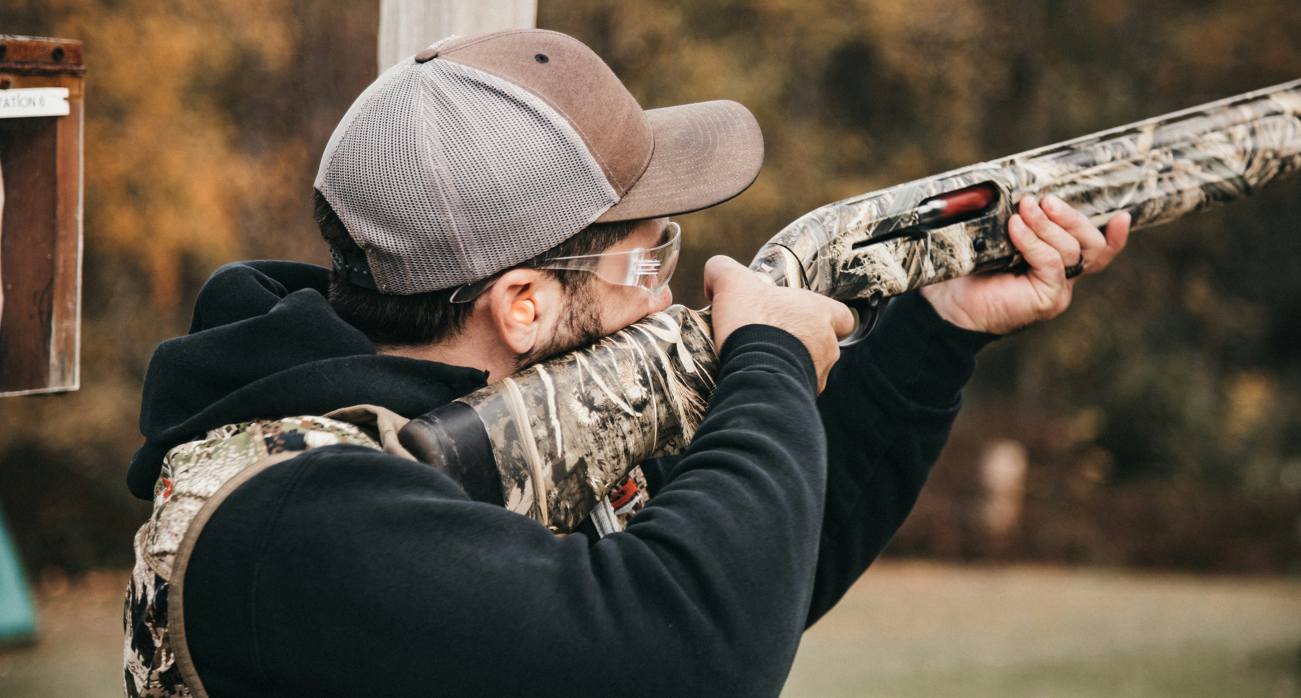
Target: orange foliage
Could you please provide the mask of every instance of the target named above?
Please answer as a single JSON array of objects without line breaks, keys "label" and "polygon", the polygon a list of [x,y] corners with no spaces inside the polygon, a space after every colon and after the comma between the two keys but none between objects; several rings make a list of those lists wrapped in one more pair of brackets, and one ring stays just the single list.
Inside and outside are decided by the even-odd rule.
[{"label": "orange foliage", "polygon": [[241,254],[236,217],[243,206],[257,206],[258,188],[245,183],[266,180],[260,154],[238,148],[239,128],[211,90],[211,76],[222,73],[238,57],[278,68],[286,64],[294,28],[286,1],[231,4],[186,0],[170,3],[64,2],[56,9],[67,13],[49,28],[54,34],[79,38],[85,43],[88,72],[85,187],[90,198],[85,233],[111,253],[132,261],[149,278],[153,305],[161,310],[174,310],[182,298],[182,264],[191,255],[204,267]]}]

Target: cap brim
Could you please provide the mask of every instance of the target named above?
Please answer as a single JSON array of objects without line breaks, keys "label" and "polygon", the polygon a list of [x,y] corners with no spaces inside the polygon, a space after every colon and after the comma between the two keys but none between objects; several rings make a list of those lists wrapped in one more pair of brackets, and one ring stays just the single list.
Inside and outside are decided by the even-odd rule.
[{"label": "cap brim", "polygon": [[763,140],[759,126],[750,111],[737,102],[721,100],[648,110],[644,113],[654,133],[654,149],[645,171],[619,202],[597,218],[596,223],[660,217],[687,213],[721,203],[743,192],[758,175],[763,159]]}]

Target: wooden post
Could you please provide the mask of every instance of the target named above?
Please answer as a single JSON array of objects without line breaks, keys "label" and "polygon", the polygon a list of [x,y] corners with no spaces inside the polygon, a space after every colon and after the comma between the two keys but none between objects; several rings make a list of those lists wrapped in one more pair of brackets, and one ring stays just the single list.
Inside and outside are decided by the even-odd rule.
[{"label": "wooden post", "polygon": [[3,310],[0,316],[0,396],[75,390],[79,385],[80,274],[82,238],[83,59],[80,41],[0,35],[0,169],[3,173],[3,214],[0,218],[0,283],[3,287]]},{"label": "wooden post", "polygon": [[530,28],[536,25],[536,0],[381,0],[378,39],[378,65],[381,72],[401,60],[422,50],[437,40],[452,34],[465,35],[514,28]]}]

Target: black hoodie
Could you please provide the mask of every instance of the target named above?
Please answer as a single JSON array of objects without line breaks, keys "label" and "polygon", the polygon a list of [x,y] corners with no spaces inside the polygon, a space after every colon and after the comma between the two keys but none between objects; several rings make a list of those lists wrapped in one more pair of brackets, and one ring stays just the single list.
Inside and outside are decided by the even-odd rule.
[{"label": "black hoodie", "polygon": [[[776,695],[788,673],[802,630],[833,605],[883,548],[911,508],[945,439],[978,349],[992,338],[947,325],[917,293],[896,300],[869,341],[844,353],[819,399],[810,356],[793,336],[772,327],[753,325],[737,330],[722,349],[718,389],[695,438],[681,458],[646,465],[654,497],[624,532],[597,541],[579,533],[559,539],[531,520],[470,499],[455,482],[432,468],[357,446],[320,447],[258,474],[229,496],[203,530],[186,572],[184,612],[189,648],[210,696],[479,694],[483,695]],[[216,426],[249,419],[321,413],[364,402],[414,417],[483,385],[487,375],[477,370],[376,354],[369,339],[337,317],[323,296],[328,274],[320,267],[286,262],[252,262],[222,267],[202,289],[189,335],[159,345],[146,376],[141,417],[146,443],[133,458],[128,479],[133,494],[149,499],[165,451]]]}]

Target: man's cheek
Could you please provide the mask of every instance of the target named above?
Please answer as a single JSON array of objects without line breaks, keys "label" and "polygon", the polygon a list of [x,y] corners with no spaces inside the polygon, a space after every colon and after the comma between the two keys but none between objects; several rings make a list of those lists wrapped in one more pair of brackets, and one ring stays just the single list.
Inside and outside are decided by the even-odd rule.
[{"label": "man's cheek", "polygon": [[661,311],[669,307],[673,301],[673,295],[670,287],[666,286],[660,291],[658,298],[658,302],[654,311],[655,312]]},{"label": "man's cheek", "polygon": [[637,322],[651,314],[662,311],[670,305],[671,295],[663,293],[653,294],[641,289],[634,289],[630,288],[617,307],[618,319],[613,330],[621,329]]}]

